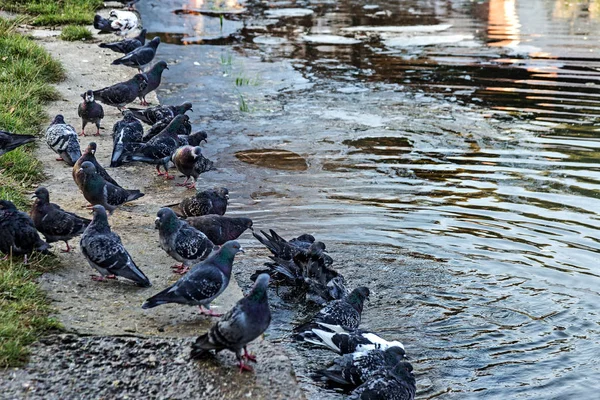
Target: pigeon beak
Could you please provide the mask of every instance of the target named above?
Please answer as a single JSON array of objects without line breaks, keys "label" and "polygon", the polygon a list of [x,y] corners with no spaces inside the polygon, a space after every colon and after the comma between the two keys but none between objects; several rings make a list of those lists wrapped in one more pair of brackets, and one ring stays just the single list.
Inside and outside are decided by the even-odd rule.
[{"label": "pigeon beak", "polygon": [[155,220],[155,229],[159,229],[160,221],[161,220],[157,217]]},{"label": "pigeon beak", "polygon": [[31,196],[32,199],[35,198],[39,197],[35,194]]},{"label": "pigeon beak", "polygon": [[241,246],[238,251],[238,252],[245,253],[245,251]]},{"label": "pigeon beak", "polygon": [[194,111],[191,107],[189,111],[193,112]]}]

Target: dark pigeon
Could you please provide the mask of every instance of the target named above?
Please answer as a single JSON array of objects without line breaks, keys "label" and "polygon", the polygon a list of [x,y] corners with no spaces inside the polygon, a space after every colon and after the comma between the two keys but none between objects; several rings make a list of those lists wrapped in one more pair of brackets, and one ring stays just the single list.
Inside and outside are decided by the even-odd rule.
[{"label": "dark pigeon", "polygon": [[0,130],[0,156],[1,156],[27,143],[35,141],[35,136],[31,135],[20,135],[11,133],[6,131]]},{"label": "dark pigeon", "polygon": [[19,211],[13,203],[7,200],[0,200],[0,251],[7,256],[16,255],[24,255],[24,263],[27,264],[27,256],[34,251],[40,252],[44,254],[52,254],[48,251],[50,245],[41,239],[32,220],[26,213]]},{"label": "dark pigeon", "polygon": [[99,104],[95,102],[94,95],[92,90],[88,90],[88,91],[80,96],[85,100],[78,106],[78,114],[82,121],[82,129],[81,136],[85,136],[85,126],[89,123],[93,123],[96,125],[97,129],[96,135],[100,135],[100,125],[101,121],[104,117],[104,112],[103,107]]},{"label": "dark pigeon", "polygon": [[414,400],[416,391],[416,380],[412,372],[413,368],[409,362],[405,361],[401,361],[392,369],[382,371],[355,389],[347,400]]},{"label": "dark pigeon", "polygon": [[141,70],[144,66],[148,64],[154,59],[158,45],[160,44],[160,37],[154,37],[150,42],[136,49],[122,57],[113,61],[111,65],[123,65]]},{"label": "dark pigeon", "polygon": [[82,234],[92,220],[80,217],[73,213],[62,210],[58,205],[50,202],[49,193],[47,189],[43,187],[37,188],[33,197],[36,198],[31,210],[30,215],[38,231],[43,234],[48,243],[53,243],[59,241],[64,241],[67,246],[66,250],[61,250],[64,252],[70,252],[70,247],[68,241]]},{"label": "dark pigeon", "polygon": [[113,128],[112,139],[113,137],[113,151],[111,157],[111,162],[110,167],[116,167],[122,165],[124,161],[123,160],[125,154],[135,152],[143,145],[141,142],[144,134],[143,127],[140,121],[135,118],[130,110],[123,110],[123,119],[116,122]]},{"label": "dark pigeon", "polygon": [[80,246],[83,254],[91,266],[101,274],[100,278],[94,275],[93,279],[101,281],[107,278],[113,278],[120,276],[128,279],[143,287],[151,287],[151,282],[136,265],[127,251],[124,247],[119,236],[111,231],[108,220],[105,208],[100,205],[94,205],[93,210],[93,219],[84,232],[80,241]]},{"label": "dark pigeon", "polygon": [[231,276],[232,266],[235,256],[238,252],[243,250],[237,241],[231,241],[226,243],[217,250],[212,253],[207,259],[197,264],[185,275],[172,285],[145,301],[141,308],[146,309],[169,303],[175,303],[195,306],[199,306],[202,314],[214,316],[221,316],[221,314],[216,314],[210,310],[210,303],[220,295],[225,290],[229,283]]},{"label": "dark pigeon", "polygon": [[169,69],[165,61],[160,61],[155,64],[145,73],[147,80],[147,85],[145,89],[140,92],[139,97],[142,105],[147,106],[150,104],[146,101],[145,96],[158,88],[161,82],[162,74],[165,69]]},{"label": "dark pigeon", "polygon": [[199,146],[203,141],[207,143],[207,138],[208,136],[206,132],[202,131],[198,131],[187,135],[179,135],[180,142],[184,143],[182,145]]},{"label": "dark pigeon", "polygon": [[138,97],[140,92],[147,86],[146,77],[142,74],[136,74],[134,77],[128,80],[93,92],[94,97],[106,105],[117,107],[119,110],[126,105],[134,101]]},{"label": "dark pigeon", "polygon": [[194,196],[187,198],[176,204],[167,205],[166,207],[173,209],[178,216],[182,217],[201,216],[211,214],[224,215],[226,211],[229,197],[229,192],[227,188],[220,187],[201,191],[198,187],[197,192]]},{"label": "dark pigeon", "polygon": [[[183,146],[175,150],[171,156],[171,160],[179,172],[183,174],[187,179],[181,184],[176,184],[179,186],[183,186],[189,189],[196,188],[199,175],[205,172],[212,170],[214,163],[210,160],[202,155],[201,147],[197,146],[195,147],[187,145],[189,146]],[[187,183],[191,176],[195,179],[192,185]]]},{"label": "dark pigeon", "polygon": [[157,122],[166,118],[170,118],[171,119],[178,115],[184,114],[188,111],[193,111],[191,102],[186,102],[177,106],[169,105],[171,106],[159,106],[143,109],[130,108],[136,118],[145,123],[150,125],[154,125]]},{"label": "dark pigeon", "polygon": [[72,175],[75,182],[81,190],[83,184],[85,175],[84,175],[83,171],[80,171],[82,164],[87,161],[91,162],[94,166],[96,170],[105,181],[110,183],[120,188],[120,186],[107,172],[99,163],[95,157],[95,153],[97,149],[97,146],[95,142],[90,142],[88,146],[82,155],[73,167],[72,171]]},{"label": "dark pigeon", "polygon": [[[169,117],[161,120],[151,126],[144,136],[142,141],[147,142],[162,132],[169,124],[173,119],[173,117]],[[180,145],[185,145],[188,140],[190,134],[192,129],[192,126],[189,120],[187,120],[178,128],[177,133],[179,139]]]},{"label": "dark pigeon", "polygon": [[101,205],[112,214],[112,213],[118,206],[127,202],[133,201],[145,195],[138,190],[128,190],[114,185],[104,180],[101,175],[97,173],[95,166],[91,162],[87,161],[82,164],[80,169],[77,173],[83,172],[83,182],[81,190],[85,198],[93,205]]},{"label": "dark pigeon", "polygon": [[216,352],[227,349],[235,353],[239,363],[240,371],[253,369],[243,362],[243,358],[256,362],[256,357],[248,353],[247,345],[265,332],[271,322],[271,315],[268,300],[268,290],[269,276],[264,274],[259,276],[250,292],[243,298],[226,314],[205,334],[199,337],[193,345],[190,357],[194,359],[202,358],[207,353],[212,350]]},{"label": "dark pigeon", "polygon": [[311,333],[305,333],[300,335],[303,341],[320,346],[323,346],[339,354],[362,353],[373,350],[385,350],[391,347],[400,347],[404,349],[403,343],[396,341],[387,341],[376,334],[372,332],[358,329],[351,331],[346,331],[342,326],[322,323],[317,326],[319,327],[312,328]]},{"label": "dark pigeon", "polygon": [[204,233],[192,227],[185,221],[180,220],[172,210],[168,208],[162,208],[158,211],[155,223],[155,228],[159,230],[160,247],[164,250],[173,258],[183,264],[174,267],[182,274],[186,272],[190,265],[198,262],[208,257],[212,251],[214,246]]},{"label": "dark pigeon", "polygon": [[333,361],[333,365],[327,369],[316,371],[314,378],[328,383],[332,386],[341,386],[345,388],[355,388],[373,377],[395,367],[400,362],[407,358],[404,349],[400,347],[392,347],[383,351],[379,350],[372,350],[365,353],[347,354],[337,358]]},{"label": "dark pigeon", "polygon": [[50,148],[60,156],[56,161],[65,161],[68,165],[73,166],[77,160],[81,157],[81,152],[77,133],[74,127],[65,123],[63,115],[58,114],[54,119],[46,131],[46,141]]},{"label": "dark pigeon", "polygon": [[93,27],[101,32],[99,33],[114,33],[118,32],[118,29],[113,28],[111,24],[113,22],[109,19],[103,18],[103,17],[97,14],[96,14],[94,18]]},{"label": "dark pigeon", "polygon": [[215,245],[222,245],[227,241],[236,239],[245,231],[252,228],[253,223],[251,219],[240,217],[228,217],[217,215],[203,215],[205,216],[191,217],[187,218],[186,220],[190,225],[204,233]]},{"label": "dark pigeon", "polygon": [[121,41],[109,43],[103,43],[99,44],[99,47],[106,48],[119,53],[127,54],[141,46],[145,45],[145,40],[147,29],[142,29],[140,33],[137,37],[130,39],[125,39]]}]

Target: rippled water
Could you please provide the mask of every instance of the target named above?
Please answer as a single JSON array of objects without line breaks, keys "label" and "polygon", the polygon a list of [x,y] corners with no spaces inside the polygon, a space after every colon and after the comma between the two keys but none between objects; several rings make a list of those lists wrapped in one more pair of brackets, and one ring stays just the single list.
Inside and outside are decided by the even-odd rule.
[{"label": "rippled water", "polygon": [[[452,0],[223,2],[150,0],[137,3],[150,35],[159,34],[164,42],[158,55],[173,64],[158,95],[166,104],[189,100],[195,102],[194,124],[210,132],[205,154],[217,160],[219,171],[206,175],[206,185],[225,184],[232,190],[233,213],[251,216],[259,228],[277,227],[286,237],[307,230],[327,242],[339,267],[353,285],[369,284],[377,294],[364,313],[365,325],[404,341],[415,365],[421,398],[594,398],[599,374],[599,286],[600,140],[595,123],[600,106],[600,3],[594,1],[492,0],[479,2]],[[337,396],[306,384],[311,398]],[[300,358],[313,355],[300,349]]]}]

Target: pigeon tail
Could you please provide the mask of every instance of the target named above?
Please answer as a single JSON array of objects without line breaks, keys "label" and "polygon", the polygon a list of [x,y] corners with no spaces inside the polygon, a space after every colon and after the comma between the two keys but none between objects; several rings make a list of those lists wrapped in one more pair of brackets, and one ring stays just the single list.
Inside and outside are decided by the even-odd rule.
[{"label": "pigeon tail", "polygon": [[132,201],[142,197],[146,194],[143,193],[142,194],[140,190],[128,190],[128,196],[126,202]]},{"label": "pigeon tail", "polygon": [[118,275],[133,281],[137,284],[142,287],[151,287],[152,285],[150,281],[138,267],[134,264],[128,266],[130,267],[119,271]]}]

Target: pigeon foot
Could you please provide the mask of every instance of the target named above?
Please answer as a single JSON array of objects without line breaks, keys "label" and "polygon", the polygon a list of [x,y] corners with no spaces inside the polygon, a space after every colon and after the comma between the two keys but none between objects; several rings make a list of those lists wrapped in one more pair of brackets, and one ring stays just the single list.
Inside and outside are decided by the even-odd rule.
[{"label": "pigeon foot", "polygon": [[182,265],[184,264],[178,265],[177,264],[172,266],[171,265],[172,272],[176,274],[182,275],[186,274],[189,270],[189,267]]},{"label": "pigeon foot", "polygon": [[220,313],[216,313],[209,309],[205,309],[203,306],[199,306],[200,312],[200,314],[215,317],[220,317],[224,315],[225,314]]},{"label": "pigeon foot", "polygon": [[65,241],[65,242],[67,246],[67,248],[63,250],[62,248],[61,250],[59,251],[63,253],[67,253],[71,252],[71,249],[67,241]]},{"label": "pigeon foot", "polygon": [[247,359],[248,361],[257,362],[256,360],[256,356],[252,354],[248,353],[246,347],[244,347],[244,353],[243,357]]},{"label": "pigeon foot", "polygon": [[81,133],[79,133],[79,136],[86,136],[85,133],[85,132],[83,129]]},{"label": "pigeon foot", "polygon": [[61,157],[56,158],[56,161],[63,161],[65,160]]},{"label": "pigeon foot", "polygon": [[253,370],[254,369],[250,366],[246,364],[241,361],[240,361],[239,365],[240,371],[240,373],[243,373],[245,371],[252,372]]}]

